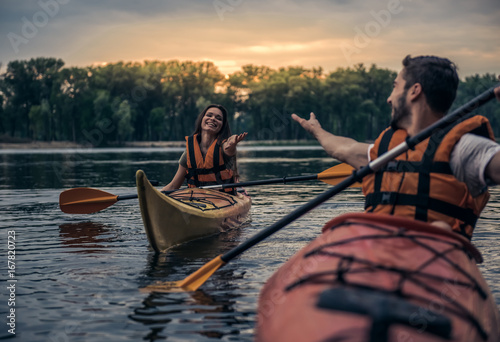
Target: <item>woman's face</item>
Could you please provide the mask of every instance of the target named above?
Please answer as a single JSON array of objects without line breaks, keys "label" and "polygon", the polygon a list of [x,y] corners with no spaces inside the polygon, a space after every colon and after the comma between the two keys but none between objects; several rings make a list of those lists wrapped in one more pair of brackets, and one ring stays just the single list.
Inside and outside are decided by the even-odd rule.
[{"label": "woman's face", "polygon": [[221,110],[215,107],[210,107],[206,112],[202,120],[201,127],[202,131],[206,131],[216,135],[219,133],[222,128],[223,124],[223,114]]}]

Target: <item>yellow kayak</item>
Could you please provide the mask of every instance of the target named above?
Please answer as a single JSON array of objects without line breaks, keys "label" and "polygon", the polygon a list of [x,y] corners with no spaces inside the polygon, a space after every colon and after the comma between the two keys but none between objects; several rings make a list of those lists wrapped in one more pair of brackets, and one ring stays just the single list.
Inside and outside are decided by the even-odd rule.
[{"label": "yellow kayak", "polygon": [[251,198],[242,194],[233,195],[214,190],[195,188],[181,189],[166,195],[153,187],[142,170],[137,170],[136,179],[139,202],[145,230],[150,244],[155,251],[162,252],[175,245],[195,239],[225,231],[239,226],[245,219],[251,206]]}]

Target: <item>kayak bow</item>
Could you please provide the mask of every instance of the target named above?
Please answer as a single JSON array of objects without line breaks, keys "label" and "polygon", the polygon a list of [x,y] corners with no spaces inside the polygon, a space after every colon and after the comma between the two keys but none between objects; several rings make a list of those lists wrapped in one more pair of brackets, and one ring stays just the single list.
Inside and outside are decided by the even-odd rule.
[{"label": "kayak bow", "polygon": [[147,236],[150,244],[155,251],[162,252],[175,245],[198,238],[218,233],[238,226],[245,220],[251,206],[251,198],[240,194],[234,195],[214,190],[195,188],[189,188],[176,191],[166,195],[153,187],[142,170],[138,170],[136,174],[137,189],[142,218]]}]

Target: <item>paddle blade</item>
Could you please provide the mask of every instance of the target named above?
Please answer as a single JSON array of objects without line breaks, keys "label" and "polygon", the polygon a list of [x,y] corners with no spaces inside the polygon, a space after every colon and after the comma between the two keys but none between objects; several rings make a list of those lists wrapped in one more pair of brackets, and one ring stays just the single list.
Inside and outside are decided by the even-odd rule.
[{"label": "paddle blade", "polygon": [[[346,178],[352,175],[352,174],[355,169],[351,166],[345,163],[337,165],[326,170],[318,174],[318,179],[328,184],[332,185],[336,185],[342,181]],[[357,182],[349,187],[361,187],[361,183]]]},{"label": "paddle blade", "polygon": [[60,195],[59,202],[61,211],[71,214],[88,214],[100,211],[108,207],[117,202],[118,196],[111,194],[101,190],[89,188],[74,188],[63,191]]},{"label": "paddle blade", "polygon": [[163,282],[148,286],[140,290],[142,292],[188,292],[197,290],[200,286],[204,284],[213,273],[226,263],[221,259],[221,254],[215,258],[203,266],[195,272],[183,280],[179,281],[167,282]]}]

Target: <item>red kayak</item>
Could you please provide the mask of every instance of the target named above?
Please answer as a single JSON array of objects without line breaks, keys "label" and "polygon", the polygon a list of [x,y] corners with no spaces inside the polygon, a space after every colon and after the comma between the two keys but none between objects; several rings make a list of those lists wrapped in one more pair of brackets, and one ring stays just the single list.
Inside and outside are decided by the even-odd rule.
[{"label": "red kayak", "polygon": [[481,255],[467,239],[453,232],[424,223],[392,216],[369,214],[347,214],[334,219],[327,223],[319,237],[296,254],[271,277],[262,289],[259,300],[257,334],[257,341],[334,341],[339,342],[382,341],[399,342],[440,341],[500,341],[500,314],[490,291],[476,264],[482,262]]}]

